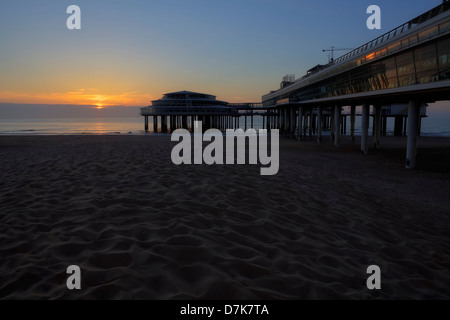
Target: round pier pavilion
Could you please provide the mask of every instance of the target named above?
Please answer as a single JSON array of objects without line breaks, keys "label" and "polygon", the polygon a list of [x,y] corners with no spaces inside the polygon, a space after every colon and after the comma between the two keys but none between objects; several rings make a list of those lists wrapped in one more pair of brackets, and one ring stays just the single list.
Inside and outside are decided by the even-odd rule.
[{"label": "round pier pavilion", "polygon": [[181,128],[194,131],[194,121],[202,121],[204,130],[211,128],[223,130],[234,128],[236,124],[236,120],[239,116],[238,110],[224,101],[217,100],[216,96],[212,95],[186,91],[169,93],[164,94],[163,98],[153,101],[151,106],[141,108],[141,115],[145,117],[145,130],[149,132],[149,117],[152,117],[153,123],[153,132],[172,132],[177,129]]}]

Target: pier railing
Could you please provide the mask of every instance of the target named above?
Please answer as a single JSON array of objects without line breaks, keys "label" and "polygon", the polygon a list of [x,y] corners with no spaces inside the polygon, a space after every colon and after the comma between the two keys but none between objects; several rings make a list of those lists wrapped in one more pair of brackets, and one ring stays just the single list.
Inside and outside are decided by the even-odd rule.
[{"label": "pier railing", "polygon": [[[386,42],[394,37],[406,32],[419,25],[449,10],[450,8],[450,2],[444,2],[444,3],[429,11],[415,18],[392,30],[382,35],[346,54],[334,60],[331,64],[336,64],[344,62],[366,51],[373,49],[381,44]],[[450,29],[450,22],[447,22],[435,27],[431,31],[437,32],[435,34],[440,34],[448,32]],[[412,38],[416,37],[416,39],[408,39],[413,41],[418,41],[414,43],[416,43],[423,40],[423,38],[433,36],[432,32],[422,35],[421,33],[414,36]]]}]

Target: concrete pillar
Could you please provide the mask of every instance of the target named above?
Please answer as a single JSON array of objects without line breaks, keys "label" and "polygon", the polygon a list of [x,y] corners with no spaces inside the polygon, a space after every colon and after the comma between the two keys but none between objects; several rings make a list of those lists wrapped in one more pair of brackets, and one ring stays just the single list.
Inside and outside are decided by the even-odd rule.
[{"label": "concrete pillar", "polygon": [[148,116],[145,116],[145,131],[148,132],[149,128],[149,123]]},{"label": "concrete pillar", "polygon": [[167,116],[162,116],[162,128],[163,132],[167,132]]},{"label": "concrete pillar", "polygon": [[331,107],[330,118],[330,122],[331,140],[333,142],[335,142],[335,116],[336,110],[335,112],[336,107],[334,106]]},{"label": "concrete pillar", "polygon": [[294,109],[292,106],[289,111],[290,111],[290,120],[289,124],[290,128],[290,139],[294,139],[294,137],[296,126],[296,119]]},{"label": "concrete pillar", "polygon": [[351,125],[350,134],[352,143],[354,143],[355,139],[355,132],[356,114],[356,107],[357,106],[353,105],[351,107],[351,112],[350,127]]},{"label": "concrete pillar", "polygon": [[418,132],[418,136],[421,136],[422,131],[421,127],[422,129],[422,118],[419,114],[419,119]]},{"label": "concrete pillar", "polygon": [[341,133],[343,134],[341,135],[346,135],[347,131],[347,117],[346,115],[342,115],[341,117],[342,121],[341,127],[342,127]]},{"label": "concrete pillar", "polygon": [[342,107],[338,105],[339,106],[335,106],[335,117],[334,115],[335,123],[335,136],[334,143],[335,147],[339,148],[340,146],[341,127],[342,111]]},{"label": "concrete pillar", "polygon": [[407,144],[406,167],[408,169],[414,169],[416,164],[417,144],[417,140],[419,128],[420,106],[416,101],[410,101],[408,111],[408,119],[407,140]]},{"label": "concrete pillar", "polygon": [[394,132],[394,136],[402,136],[403,122],[403,117],[401,116],[395,116]]},{"label": "concrete pillar", "polygon": [[361,150],[363,155],[367,155],[368,153],[368,135],[369,125],[370,109],[370,105],[368,104],[363,104],[362,107],[361,126],[362,130],[361,143]]},{"label": "concrete pillar", "polygon": [[303,107],[301,106],[299,107],[298,108],[298,141],[302,141],[303,137]]},{"label": "concrete pillar", "polygon": [[381,127],[382,121],[381,123],[382,110],[381,105],[375,105],[374,108],[375,109],[374,116],[374,134],[375,132],[374,139],[374,144],[375,148],[379,148],[380,144],[381,131]]},{"label": "concrete pillar", "polygon": [[308,120],[308,112],[307,107],[303,107],[303,138],[305,138],[307,134]]},{"label": "concrete pillar", "polygon": [[309,109],[309,135],[310,139],[312,137],[313,123],[313,109],[311,106]]},{"label": "concrete pillar", "polygon": [[318,135],[317,140],[319,144],[322,142],[323,129],[322,122],[322,107],[318,107]]},{"label": "concrete pillar", "polygon": [[153,124],[154,132],[157,133],[158,131],[158,116],[153,116]]},{"label": "concrete pillar", "polygon": [[403,132],[403,136],[406,136],[407,128],[408,118],[406,117],[404,117],[404,125]]},{"label": "concrete pillar", "polygon": [[312,126],[313,134],[316,135],[317,131],[317,115],[312,114],[314,115],[311,117],[313,117]]}]

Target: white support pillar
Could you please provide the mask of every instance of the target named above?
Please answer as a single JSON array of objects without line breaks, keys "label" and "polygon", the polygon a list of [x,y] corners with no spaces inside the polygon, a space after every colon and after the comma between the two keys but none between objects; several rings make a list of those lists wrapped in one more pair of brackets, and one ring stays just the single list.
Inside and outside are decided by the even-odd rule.
[{"label": "white support pillar", "polygon": [[301,106],[299,107],[298,108],[298,140],[299,142],[302,141],[303,137],[303,107]]},{"label": "white support pillar", "polygon": [[335,113],[334,119],[335,121],[334,130],[335,128],[335,136],[334,143],[335,147],[339,148],[340,146],[341,127],[342,113],[342,108],[340,105],[338,105],[334,107]]},{"label": "white support pillar", "polygon": [[375,132],[374,143],[375,148],[379,148],[380,144],[381,132],[381,127],[382,121],[381,123],[382,110],[381,105],[375,105],[374,107],[375,111],[374,114],[375,119],[374,124],[375,122],[375,129],[374,127]]},{"label": "white support pillar", "polygon": [[322,107],[319,106],[318,109],[318,120],[317,118],[318,126],[318,133],[317,142],[320,144],[322,141],[323,130],[322,121]]},{"label": "white support pillar", "polygon": [[417,144],[417,140],[419,129],[420,105],[415,101],[410,101],[408,111],[408,118],[407,141],[407,145],[406,168],[409,169],[414,169],[416,164]]},{"label": "white support pillar", "polygon": [[351,107],[351,128],[350,132],[352,143],[354,143],[355,139],[355,131],[356,113],[356,107],[357,106],[353,105]]},{"label": "white support pillar", "polygon": [[370,105],[368,104],[363,104],[362,109],[361,126],[362,130],[361,143],[361,150],[363,155],[367,155],[368,153],[368,133],[369,125]]}]

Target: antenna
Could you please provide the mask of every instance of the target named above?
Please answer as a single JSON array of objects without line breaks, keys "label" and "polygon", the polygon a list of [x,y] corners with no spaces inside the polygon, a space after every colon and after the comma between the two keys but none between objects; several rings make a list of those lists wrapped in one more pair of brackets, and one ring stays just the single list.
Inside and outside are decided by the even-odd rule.
[{"label": "antenna", "polygon": [[324,49],[323,52],[331,52],[329,56],[329,63],[330,63],[334,61],[334,52],[337,51],[349,51],[354,49],[352,48],[340,48],[336,49],[333,45],[331,48],[332,49]]}]

